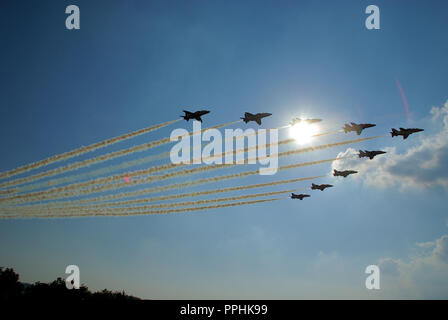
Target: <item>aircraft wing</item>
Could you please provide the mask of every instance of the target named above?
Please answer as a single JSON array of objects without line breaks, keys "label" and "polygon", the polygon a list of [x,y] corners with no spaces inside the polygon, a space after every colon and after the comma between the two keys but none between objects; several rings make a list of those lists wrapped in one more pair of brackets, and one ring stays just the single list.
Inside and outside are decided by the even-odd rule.
[{"label": "aircraft wing", "polygon": [[403,134],[403,139],[407,139],[409,135],[410,134]]},{"label": "aircraft wing", "polygon": [[260,120],[259,118],[255,120],[258,125],[261,125],[261,118]]}]

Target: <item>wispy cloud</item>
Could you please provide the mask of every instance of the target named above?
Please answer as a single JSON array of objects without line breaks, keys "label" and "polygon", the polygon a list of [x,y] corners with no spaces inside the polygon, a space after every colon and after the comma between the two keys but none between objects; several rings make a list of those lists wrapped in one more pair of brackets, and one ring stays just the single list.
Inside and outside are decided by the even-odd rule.
[{"label": "wispy cloud", "polygon": [[434,241],[417,244],[416,245],[421,248],[425,248],[424,252],[405,261],[400,259],[386,258],[379,259],[379,266],[381,271],[381,275],[385,277],[385,281],[381,281],[385,285],[384,289],[390,294],[392,294],[397,298],[417,298],[444,299],[448,298],[448,235],[443,235]]},{"label": "wispy cloud", "polygon": [[[422,188],[440,186],[446,188],[448,187],[448,101],[441,107],[432,107],[431,112],[433,122],[436,127],[442,122],[441,128],[436,134],[427,135],[423,138],[414,137],[417,144],[410,148],[404,153],[399,153],[395,147],[389,147],[383,148],[387,155],[377,157],[370,161],[361,161],[355,158],[347,158],[333,163],[331,168],[340,170],[343,169],[354,169],[361,173],[353,178],[360,179],[366,184],[382,188],[393,187],[407,188],[408,187],[415,187]],[[354,155],[358,152],[354,148],[349,148],[338,154],[338,158]]]}]

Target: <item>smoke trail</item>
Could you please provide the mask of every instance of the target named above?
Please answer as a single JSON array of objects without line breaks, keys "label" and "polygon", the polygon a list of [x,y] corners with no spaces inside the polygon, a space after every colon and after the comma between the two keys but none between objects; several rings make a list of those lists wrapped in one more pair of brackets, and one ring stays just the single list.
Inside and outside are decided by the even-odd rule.
[{"label": "smoke trail", "polygon": [[[42,188],[55,186],[60,184],[73,182],[85,178],[93,177],[104,174],[135,166],[142,165],[142,164],[170,157],[170,151],[169,151],[156,155],[152,155],[142,158],[135,160],[133,160],[120,164],[109,166],[105,168],[101,168],[94,171],[81,174],[71,175],[73,176],[59,178],[50,180],[45,182],[38,183],[19,188],[6,190],[5,191],[0,190],[0,196],[4,192],[8,194],[26,192],[37,189]],[[242,136],[242,138],[252,136],[258,134],[255,132]],[[333,132],[329,132],[316,135],[315,137],[333,133]],[[202,148],[203,144],[194,148]],[[280,127],[275,129],[281,129],[286,127]],[[232,137],[235,141],[238,137]],[[232,139],[227,139],[224,141],[231,140]]]},{"label": "smoke trail", "polygon": [[[73,176],[59,178],[18,188],[14,189],[10,189],[4,190],[10,194],[15,193],[28,192],[37,189],[54,186],[66,183],[72,182],[86,178],[98,176],[130,167],[140,165],[149,162],[154,161],[165,158],[167,156],[169,157],[170,152],[166,152],[156,155],[152,155],[142,158],[135,160],[129,161],[123,164],[119,164],[110,166],[81,174],[71,175]],[[0,195],[2,192],[0,190]]]},{"label": "smoke trail", "polygon": [[[10,200],[18,199],[35,198],[41,200],[55,199],[83,195],[137,185],[157,181],[167,180],[166,179],[219,169],[238,165],[237,164],[221,164],[204,166],[192,169],[186,169],[167,173],[157,176],[150,176],[129,182],[111,183],[119,179],[123,179],[124,175],[113,176],[89,181],[49,190],[28,194],[20,195],[8,198]],[[378,138],[379,136],[362,138],[340,142],[293,150],[271,155],[281,157],[294,155],[302,153],[355,143]],[[150,174],[155,172],[168,170],[177,167],[182,166],[182,164],[168,164],[137,171],[127,174],[128,177],[132,177],[145,174]],[[254,159],[249,159],[248,162],[266,159],[269,157],[257,157]],[[291,142],[290,140],[294,141],[294,139],[289,139],[278,142],[278,144]],[[92,186],[88,189],[80,189],[70,192],[70,190]],[[57,195],[53,197],[50,195],[56,193]],[[93,186],[97,184],[105,184],[98,186]],[[245,148],[246,151],[251,148]],[[0,202],[4,199],[0,198]]]},{"label": "smoke trail", "polygon": [[[59,193],[65,191],[77,189],[84,187],[92,186],[101,184],[112,183],[123,179],[126,177],[130,178],[133,177],[145,175],[167,170],[183,166],[187,166],[189,164],[168,164],[166,165],[161,165],[153,167],[146,169],[136,171],[129,173],[125,173],[117,175],[101,178],[91,180],[77,183],[73,184],[63,187],[31,193],[27,194],[23,194],[11,197],[11,199],[18,199],[49,194],[50,193]],[[205,158],[202,160],[211,160],[216,157],[221,157],[230,154],[241,152],[247,152],[254,149],[256,150],[258,146],[254,146],[248,148],[236,150],[237,151],[230,151],[216,155]],[[296,141],[293,139],[286,139],[275,144],[280,145],[290,143]],[[272,144],[266,144],[262,147],[268,147]],[[129,182],[125,182],[124,186],[129,186]],[[110,185],[109,188],[116,188],[116,183],[115,186]],[[155,177],[151,175],[150,179],[155,179]],[[134,180],[133,184],[138,184],[138,182]]]},{"label": "smoke trail", "polygon": [[[152,155],[142,158],[136,160],[132,160],[121,164],[114,165],[104,168],[98,169],[94,171],[81,174],[73,175],[68,177],[64,177],[43,182],[15,189],[10,189],[9,194],[15,193],[28,192],[36,189],[55,186],[60,184],[73,182],[79,180],[86,178],[93,177],[104,174],[113,172],[118,170],[140,165],[154,161],[159,160],[170,157],[170,151],[169,151],[156,155]],[[317,137],[336,133],[339,131],[331,131],[318,134],[312,136]],[[241,136],[244,138],[252,136],[257,134],[256,132]],[[290,127],[289,125],[276,128],[273,130],[278,130]],[[235,140],[239,137],[233,137],[230,139],[224,139],[227,141],[233,139]],[[202,148],[202,145],[196,147],[192,149]],[[2,193],[0,190],[0,196]]]},{"label": "smoke trail", "polygon": [[0,179],[4,179],[22,173],[57,162],[81,155],[85,153],[89,152],[111,145],[115,143],[135,137],[158,129],[166,126],[181,120],[179,119],[174,120],[163,123],[153,126],[145,128],[110,139],[102,141],[67,152],[57,155],[48,158],[43,160],[22,166],[12,170],[0,173]]},{"label": "smoke trail", "polygon": [[[112,203],[107,203],[100,206],[84,206],[60,208],[52,208],[48,207],[44,208],[37,208],[33,210],[18,210],[19,215],[26,215],[30,216],[41,215],[49,215],[68,216],[76,212],[81,212],[91,214],[106,212],[115,212],[138,211],[153,209],[167,208],[171,208],[202,205],[206,204],[241,200],[255,198],[277,195],[287,193],[295,192],[302,189],[294,189],[268,192],[236,196],[203,200],[156,204],[139,206],[125,207],[120,207],[112,205]],[[17,211],[10,210],[10,214],[16,213]]]},{"label": "smoke trail", "polygon": [[[316,177],[299,178],[284,180],[280,180],[264,183],[246,185],[208,190],[169,195],[159,196],[149,198],[128,200],[116,202],[93,204],[88,206],[94,208],[104,206],[104,205],[117,206],[146,203],[175,199],[180,199],[190,197],[196,197],[200,196],[246,190],[279,185],[293,183],[308,180],[313,180],[325,177],[326,176],[314,176]],[[103,200],[91,201],[96,199],[91,199],[57,202],[53,203],[28,205],[24,206],[8,208],[7,211],[13,212],[17,209],[23,210],[46,209],[56,208],[57,209],[63,209],[72,206],[82,206],[85,204],[94,202],[105,201]],[[127,194],[122,197],[117,197],[116,199],[129,197]]]},{"label": "smoke trail", "polygon": [[410,121],[410,113],[408,103],[406,97],[399,81],[395,78],[395,81],[401,96],[403,101],[403,105],[404,105],[407,118],[408,124]]},{"label": "smoke trail", "polygon": [[[86,202],[110,200],[124,197],[125,193],[127,197],[132,196],[137,196],[152,193],[160,192],[172,189],[176,189],[193,186],[200,184],[208,183],[237,178],[240,178],[258,174],[258,170],[254,170],[221,176],[199,179],[192,181],[157,187],[124,193],[94,198],[95,200],[90,199],[78,200]],[[333,158],[324,160],[300,163],[279,167],[278,170],[283,170],[314,165],[345,159],[353,156],[346,156],[348,157]],[[36,199],[21,201],[17,201],[12,203],[25,203],[51,199],[51,197],[46,197],[45,195]],[[75,195],[84,194],[95,192],[103,187],[98,187],[88,190],[81,190]],[[72,197],[76,194],[72,192],[65,192],[57,195],[56,199],[59,198]],[[302,178],[305,180],[309,180],[311,178]]]},{"label": "smoke trail", "polygon": [[[179,171],[172,172],[159,176],[151,176],[128,182],[114,183],[86,189],[80,189],[75,192],[69,192],[69,190],[88,186],[92,186],[96,184],[109,183],[119,179],[123,179],[124,175],[113,176],[89,181],[71,185],[59,188],[42,191],[29,194],[23,194],[7,198],[0,198],[0,202],[5,201],[11,202],[10,200],[32,198],[28,201],[39,200],[47,200],[51,198],[55,199],[83,195],[126,187],[134,185],[163,180],[175,177],[213,170],[236,165],[236,164],[225,165],[220,164],[190,169],[186,169]],[[360,142],[377,138],[382,136],[377,136],[373,137],[369,137],[322,145],[284,152],[275,155],[279,157],[288,156],[296,154],[318,150]],[[182,165],[178,164],[168,164],[137,171],[126,175],[130,177],[162,171],[171,169]],[[249,162],[259,160],[268,157],[258,157],[255,159],[250,159]],[[279,143],[289,143],[291,139],[280,141]],[[51,197],[51,193],[58,193],[56,197]]]},{"label": "smoke trail", "polygon": [[[106,161],[119,157],[125,156],[132,153],[137,152],[141,152],[149,149],[155,147],[171,142],[169,137],[155,141],[143,144],[126,149],[124,149],[114,152],[77,162],[61,167],[46,171],[38,174],[23,178],[5,182],[0,185],[3,188],[31,182],[44,178],[64,173],[88,166],[98,163]],[[215,129],[231,125],[240,122],[241,120],[231,122],[211,127],[213,129]],[[188,135],[194,135],[209,129],[210,128],[205,128],[197,132],[189,132]]]},{"label": "smoke trail", "polygon": [[[122,216],[141,215],[160,214],[177,213],[198,211],[221,208],[239,206],[259,203],[270,202],[285,199],[285,197],[280,198],[275,198],[255,200],[224,204],[186,208],[176,209],[158,210],[138,212],[128,213],[109,213],[105,212],[101,213],[90,214],[90,216]],[[27,216],[27,217],[50,218],[55,218],[59,216],[50,214],[49,215],[35,216]],[[24,216],[6,216],[0,215],[0,218],[4,219],[13,218],[27,218]],[[80,215],[75,213],[70,215],[64,216],[64,218],[69,217],[79,217]]]}]

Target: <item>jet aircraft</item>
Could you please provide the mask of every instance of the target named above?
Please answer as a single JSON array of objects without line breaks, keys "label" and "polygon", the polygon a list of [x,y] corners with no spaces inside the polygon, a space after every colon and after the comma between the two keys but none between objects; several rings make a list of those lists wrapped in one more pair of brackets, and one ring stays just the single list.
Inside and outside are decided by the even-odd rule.
[{"label": "jet aircraft", "polygon": [[375,156],[382,154],[384,154],[387,152],[383,151],[373,151],[363,150],[365,151],[359,150],[359,155],[358,153],[359,158],[366,157],[370,158],[371,161]]},{"label": "jet aircraft", "polygon": [[317,185],[313,183],[312,184],[311,189],[314,190],[319,190],[323,191],[327,188],[333,187],[333,185],[329,184],[325,184]]},{"label": "jet aircraft", "polygon": [[400,130],[397,130],[393,128],[390,130],[393,130],[390,132],[392,137],[399,136],[399,135],[403,136],[403,140],[408,138],[409,135],[414,133],[424,131],[424,129],[414,128],[410,128],[406,129],[404,128],[400,128]]},{"label": "jet aircraft", "polygon": [[336,176],[343,176],[345,179],[348,175],[358,173],[357,171],[353,170],[349,170],[339,171],[335,169],[334,170],[333,175]]},{"label": "jet aircraft", "polygon": [[261,125],[261,119],[273,115],[270,113],[262,113],[252,114],[248,112],[245,112],[244,117],[241,117],[245,123],[248,123],[249,121],[253,121],[257,123],[259,125]]},{"label": "jet aircraft", "polygon": [[345,125],[343,128],[345,133],[351,132],[353,131],[357,133],[357,135],[360,135],[364,129],[374,127],[377,125],[375,124],[357,124],[353,122],[351,122],[349,126],[349,124],[345,124]]},{"label": "jet aircraft", "polygon": [[291,193],[291,199],[297,199],[302,200],[306,197],[310,197],[310,195],[306,194],[297,194]]},{"label": "jet aircraft", "polygon": [[194,119],[198,121],[202,122],[201,116],[202,116],[211,112],[207,110],[201,110],[194,112],[184,110],[182,111],[186,114],[180,117],[184,118],[187,121],[191,120],[189,119]]}]

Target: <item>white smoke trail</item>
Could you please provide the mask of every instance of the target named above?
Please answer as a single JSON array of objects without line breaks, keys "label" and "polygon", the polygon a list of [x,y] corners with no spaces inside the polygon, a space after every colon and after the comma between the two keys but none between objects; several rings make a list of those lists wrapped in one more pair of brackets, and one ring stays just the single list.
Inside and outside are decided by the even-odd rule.
[{"label": "white smoke trail", "polygon": [[[141,152],[164,144],[171,143],[170,138],[164,138],[159,140],[139,145],[109,153],[92,158],[77,162],[64,166],[60,167],[23,178],[9,181],[0,184],[1,188],[9,187],[26,183],[32,182],[44,178],[65,173],[71,171],[75,170],[95,164],[110,160],[115,158],[125,156],[137,152]],[[240,120],[212,127],[214,129],[223,127],[240,122]],[[190,132],[189,135],[199,134],[199,132]],[[209,128],[205,129],[202,129],[201,132],[210,129]]]},{"label": "white smoke trail", "polygon": [[[77,156],[111,145],[118,142],[132,138],[158,129],[166,126],[181,120],[179,119],[174,120],[163,123],[153,126],[145,128],[129,133],[120,136],[95,143],[88,146],[84,146],[80,148],[64,153],[50,157],[46,159],[36,162],[22,166],[12,170],[0,173],[0,179],[3,179],[11,177],[20,173],[23,173],[34,169]],[[1,184],[0,187],[4,187],[4,184]]]},{"label": "white smoke trail", "polygon": [[[287,198],[283,197],[281,198],[275,198],[246,201],[233,203],[204,206],[187,208],[175,209],[159,210],[147,211],[128,213],[106,213],[108,212],[91,214],[88,216],[124,216],[141,215],[162,214],[175,213],[190,212],[221,208],[239,206],[259,203],[270,202]],[[8,216],[0,215],[0,219],[21,218],[56,218],[59,216],[49,214],[51,215],[29,216]],[[71,217],[79,217],[79,213],[75,213],[71,215],[63,216],[64,218]]]},{"label": "white smoke trail", "polygon": [[[148,176],[137,180],[115,183],[112,182],[125,178],[123,174],[89,181],[58,188],[27,194],[23,194],[6,198],[0,198],[0,202],[5,201],[8,203],[20,203],[24,199],[28,200],[26,202],[41,200],[56,199],[68,197],[72,197],[122,188],[152,182],[165,180],[170,178],[194,174],[196,173],[209,171],[237,165],[237,164],[212,165],[204,166],[192,169],[186,169],[167,173],[157,176]],[[293,155],[308,152],[365,141],[378,138],[379,136],[362,138],[340,142],[293,150],[271,155],[281,157]],[[182,166],[182,164],[167,164],[136,171],[125,175],[128,177],[134,177],[140,175],[152,173],[172,169],[176,167]],[[248,159],[254,161],[265,159],[268,157],[258,157],[255,159]],[[83,187],[88,187],[90,188],[79,189]],[[103,184],[99,186],[94,186],[98,184]],[[279,143],[288,141],[284,140]],[[313,165],[314,161],[312,164],[305,165]],[[18,202],[13,200],[19,200]]]},{"label": "white smoke trail", "polygon": [[86,213],[88,215],[107,212],[122,212],[139,211],[152,209],[171,208],[190,206],[195,206],[213,203],[234,201],[254,198],[263,197],[295,192],[302,189],[294,189],[268,192],[244,195],[220,198],[208,199],[193,201],[173,202],[138,206],[124,207],[115,206],[110,203],[107,203],[100,206],[84,206],[60,208],[49,208],[51,207],[28,210],[17,210],[6,212],[10,215],[29,216],[49,215],[62,217],[63,216],[70,216],[78,212]]},{"label": "white smoke trail", "polygon": [[[81,174],[76,174],[68,177],[64,177],[55,179],[18,188],[3,191],[7,194],[27,192],[37,189],[55,186],[60,184],[69,183],[87,178],[94,177],[100,175],[109,173],[128,168],[163,159],[170,157],[170,151],[165,152],[157,155],[152,155],[148,156],[135,160],[133,160],[120,164],[109,166],[105,168],[101,168],[93,171]],[[334,131],[313,135],[316,137],[335,133]],[[252,136],[258,134],[255,132],[248,134],[242,136],[247,137]],[[284,126],[274,129],[275,130],[284,129],[290,126]],[[233,137],[224,141],[233,139],[235,140],[239,137]],[[202,144],[201,146],[195,146],[194,150],[197,148],[202,148]],[[0,189],[0,195],[4,192]]]}]

